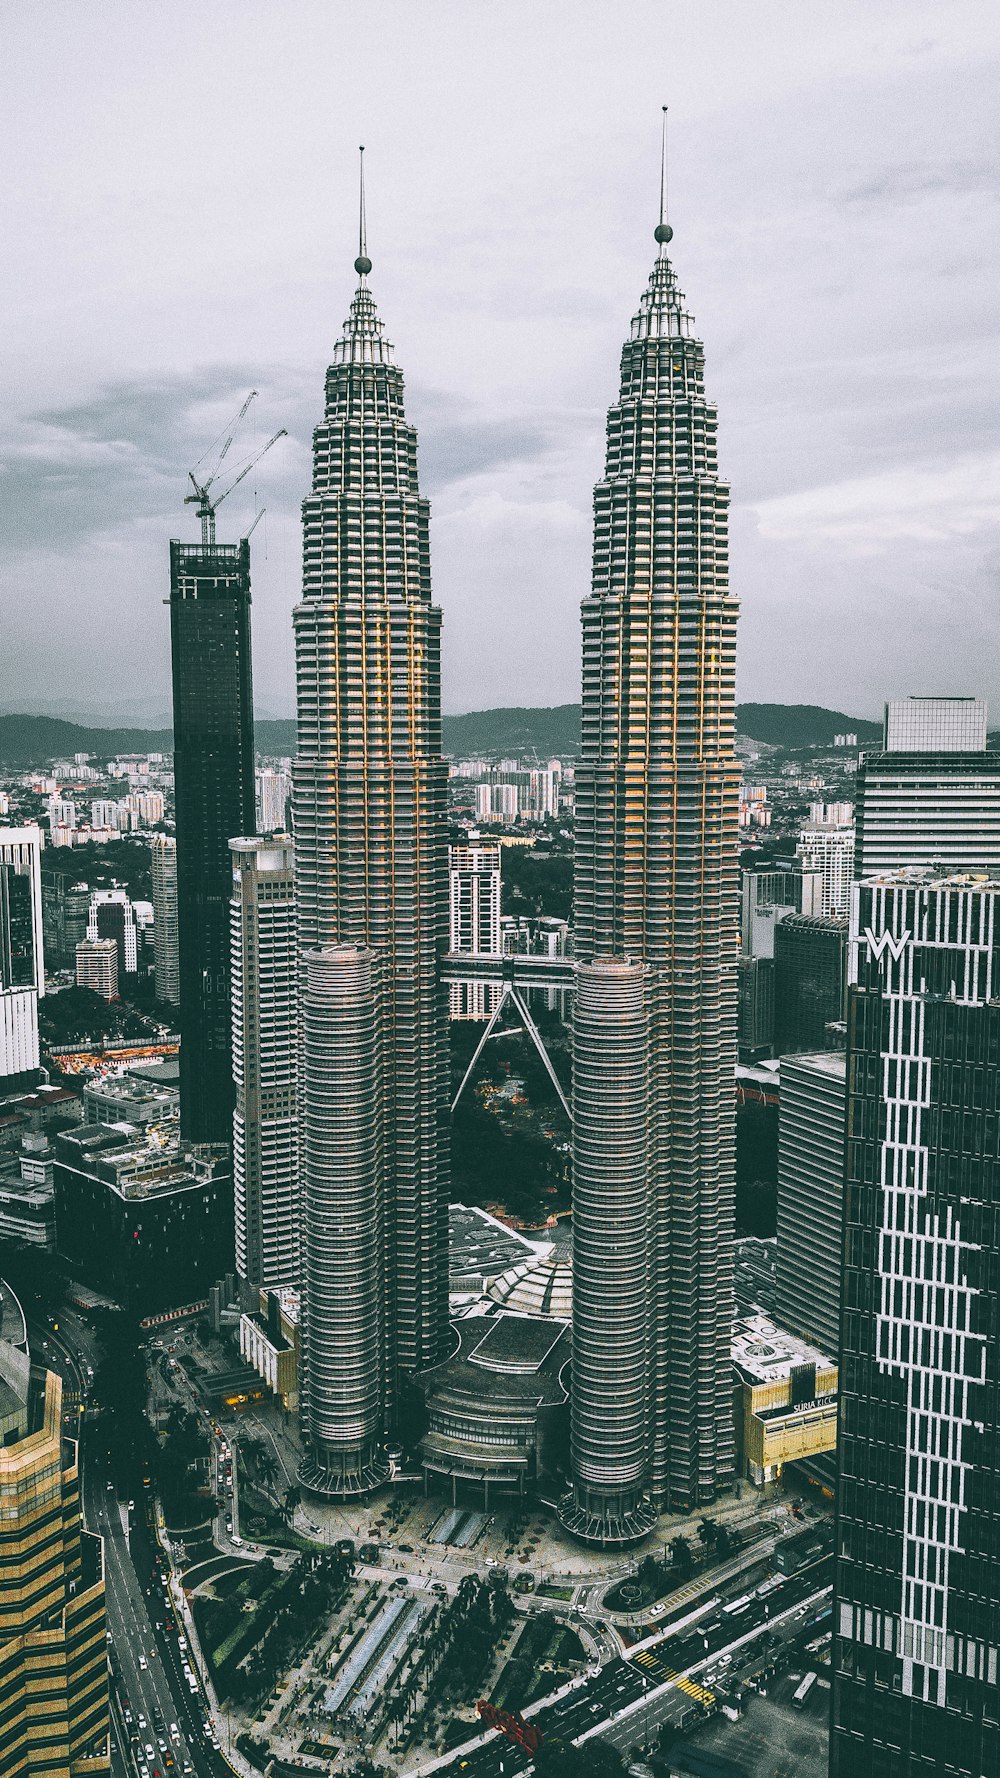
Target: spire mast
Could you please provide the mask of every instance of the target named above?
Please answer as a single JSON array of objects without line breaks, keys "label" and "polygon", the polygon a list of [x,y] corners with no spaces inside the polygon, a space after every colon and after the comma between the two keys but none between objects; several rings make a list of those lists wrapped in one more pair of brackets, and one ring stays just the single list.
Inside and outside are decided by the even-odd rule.
[{"label": "spire mast", "polygon": [[671,241],[673,232],[667,220],[667,121],[668,107],[664,104],[662,111],[661,172],[659,222],[654,232],[654,237],[660,248],[660,256],[664,258],[666,245]]},{"label": "spire mast", "polygon": [[355,271],[363,278],[371,271],[372,266],[366,250],[366,221],[364,167],[364,145],[359,146],[359,252],[354,264]]}]

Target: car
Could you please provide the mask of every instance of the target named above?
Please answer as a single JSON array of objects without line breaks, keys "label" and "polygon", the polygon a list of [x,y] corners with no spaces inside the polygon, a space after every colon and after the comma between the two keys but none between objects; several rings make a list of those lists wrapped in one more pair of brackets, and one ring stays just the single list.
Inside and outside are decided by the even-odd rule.
[{"label": "car", "polygon": [[148,1670],[148,1663],[144,1655],[139,1655],[139,1666],[140,1670]]},{"label": "car", "polygon": [[179,1730],[177,1722],[171,1722],[169,1731],[171,1739],[175,1741],[179,1738]]},{"label": "car", "polygon": [[155,1757],[155,1749],[151,1743],[147,1743],[144,1750],[148,1760],[152,1761]]},{"label": "car", "polygon": [[408,1554],[414,1553],[414,1546],[407,1543],[401,1543],[399,1546],[401,1552]]},{"label": "car", "polygon": [[138,1715],[138,1725],[141,1730],[146,1730],[148,1726],[146,1717],[141,1711]]},{"label": "car", "polygon": [[140,1774],[140,1778],[150,1778],[149,1768],[144,1763],[140,1763],[139,1770]]}]

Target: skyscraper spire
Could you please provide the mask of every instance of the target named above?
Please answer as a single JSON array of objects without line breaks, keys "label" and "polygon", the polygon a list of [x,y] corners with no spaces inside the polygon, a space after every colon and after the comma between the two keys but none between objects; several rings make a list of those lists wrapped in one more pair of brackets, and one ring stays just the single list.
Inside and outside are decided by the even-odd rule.
[{"label": "skyscraper spire", "polygon": [[372,265],[366,251],[366,222],[364,168],[364,145],[359,145],[359,252],[354,264],[355,271],[363,278],[371,271]]},{"label": "skyscraper spire", "polygon": [[315,430],[313,487],[303,503],[303,598],[295,610],[299,732],[293,779],[297,918],[303,998],[302,1290],[304,1485],[333,1498],[364,1494],[386,1477],[388,1439],[407,1377],[440,1359],[448,1340],[447,1003],[438,968],[448,937],[447,767],[441,755],[440,612],[431,602],[427,503],[418,491],[416,434],[404,414],[403,383],[368,286],[363,174],[359,210],[358,287],[326,378],[324,416]]},{"label": "skyscraper spire", "polygon": [[727,488],[718,478],[716,410],[704,393],[704,349],[694,337],[667,251],[665,112],[658,255],[623,349],[619,398],[609,411],[605,475],[595,489],[592,593],[583,603],[582,741],[576,776],[574,1096],[574,1319],[571,1426],[573,1491],[560,1505],[561,1522],[575,1537],[606,1546],[634,1543],[650,1532],[659,1509],[685,1510],[710,1502],[733,1471],[730,1355],[735,1153],[736,988],[732,936],[736,926],[737,764],[734,755],[736,601],[728,589]]},{"label": "skyscraper spire", "polygon": [[659,222],[654,232],[654,237],[660,247],[660,257],[665,257],[666,246],[672,239],[673,231],[667,220],[667,125],[668,107],[664,104],[662,111],[661,172]]}]

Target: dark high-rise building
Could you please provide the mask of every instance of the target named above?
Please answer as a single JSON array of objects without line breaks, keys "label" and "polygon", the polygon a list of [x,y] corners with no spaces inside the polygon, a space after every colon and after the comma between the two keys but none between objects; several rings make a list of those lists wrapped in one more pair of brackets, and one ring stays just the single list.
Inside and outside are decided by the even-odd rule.
[{"label": "dark high-rise building", "polygon": [[181,1121],[185,1136],[195,1142],[231,1141],[234,1098],[231,1064],[229,913],[232,879],[229,839],[255,833],[254,745],[251,660],[249,542],[245,539],[235,546],[171,543],[171,637],[172,647],[180,1017]]},{"label": "dark high-rise building", "polygon": [[980,1778],[1000,1771],[1000,1342],[1000,883],[927,877],[873,878],[854,887],[851,942],[837,1552],[833,1630],[832,1778]]},{"label": "dark high-rise building", "polygon": [[838,1352],[841,1295],[843,1192],[846,1097],[844,1051],[824,1051],[813,1055],[785,1056],[780,1066],[780,1091],[775,1301],[774,1316],[779,1325],[833,1356]]},{"label": "dark high-rise building", "polygon": [[829,1046],[825,1027],[843,1019],[846,972],[848,921],[844,918],[789,915],[776,926],[774,936],[774,1054],[779,1055],[813,1052]]},{"label": "dark high-rise building", "polygon": [[[587,1182],[586,1203],[575,1207],[574,1241],[588,1263],[575,1266],[573,1399],[574,1493],[560,1508],[565,1528],[595,1543],[631,1542],[653,1522],[656,1507],[687,1508],[712,1499],[734,1463],[730,1352],[734,1218],[738,769],[734,759],[736,602],[728,585],[728,489],[717,476],[717,412],[704,393],[704,348],[695,338],[666,248],[672,231],[661,221],[658,255],[622,353],[620,395],[608,414],[605,476],[595,489],[592,592],[583,605],[582,756],[576,770],[575,954],[588,973],[577,1004],[581,1028],[573,1100],[589,1112],[575,1142]],[[648,965],[648,1080],[640,1097],[648,1106],[648,1140],[620,1160],[617,1068],[631,1093],[640,1040],[634,1010],[624,1011],[620,966]],[[594,1394],[603,1387],[608,1405],[639,1390],[647,1405],[635,1458],[636,1425],[628,1422],[628,1451],[593,1442]],[[640,1204],[645,1207],[644,1266],[615,1263],[620,1220],[627,1219],[630,1240]],[[624,1347],[622,1334],[634,1325],[639,1290],[644,1340]],[[603,1141],[595,1125],[602,1096],[607,1110]],[[609,1043],[599,1042],[603,1005]]]},{"label": "dark high-rise building", "polygon": [[404,416],[402,379],[367,284],[370,263],[362,252],[355,265],[360,279],[326,382],[325,414],[314,435],[314,487],[303,503],[304,549],[303,599],[294,612],[297,669],[298,751],[293,774],[297,930],[303,965],[302,1184],[303,1374],[301,1397],[306,1485],[335,1496],[363,1492],[386,1474],[384,1443],[405,1378],[441,1358],[447,1342],[448,1061],[446,992],[438,967],[448,943],[447,768],[441,754],[439,611],[431,602],[427,504],[418,488],[415,432]]}]

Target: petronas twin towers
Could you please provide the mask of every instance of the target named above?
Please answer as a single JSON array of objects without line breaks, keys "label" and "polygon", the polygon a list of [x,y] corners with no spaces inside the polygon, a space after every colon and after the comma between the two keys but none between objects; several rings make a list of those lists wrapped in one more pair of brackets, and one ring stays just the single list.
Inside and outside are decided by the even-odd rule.
[{"label": "petronas twin towers", "polygon": [[[607,1546],[638,1541],[663,1509],[708,1502],[733,1469],[729,1354],[733,1236],[737,777],[733,756],[736,605],[727,583],[727,491],[716,475],[716,413],[704,396],[703,363],[665,249],[671,235],[661,216],[658,257],[623,352],[620,400],[609,410],[606,475],[595,491],[594,583],[583,605],[583,730],[577,789],[572,1486],[559,1515],[571,1535]],[[325,416],[315,432],[313,490],[304,503],[304,595],[295,612],[299,745],[293,786],[303,1007],[303,1482],[331,1498],[365,1494],[388,1475],[407,1379],[447,1352],[448,1051],[446,994],[439,968],[447,943],[447,771],[440,748],[440,611],[431,603],[427,505],[418,492],[415,433],[403,414],[403,383],[369,291],[363,241],[357,290],[326,381]]]}]

